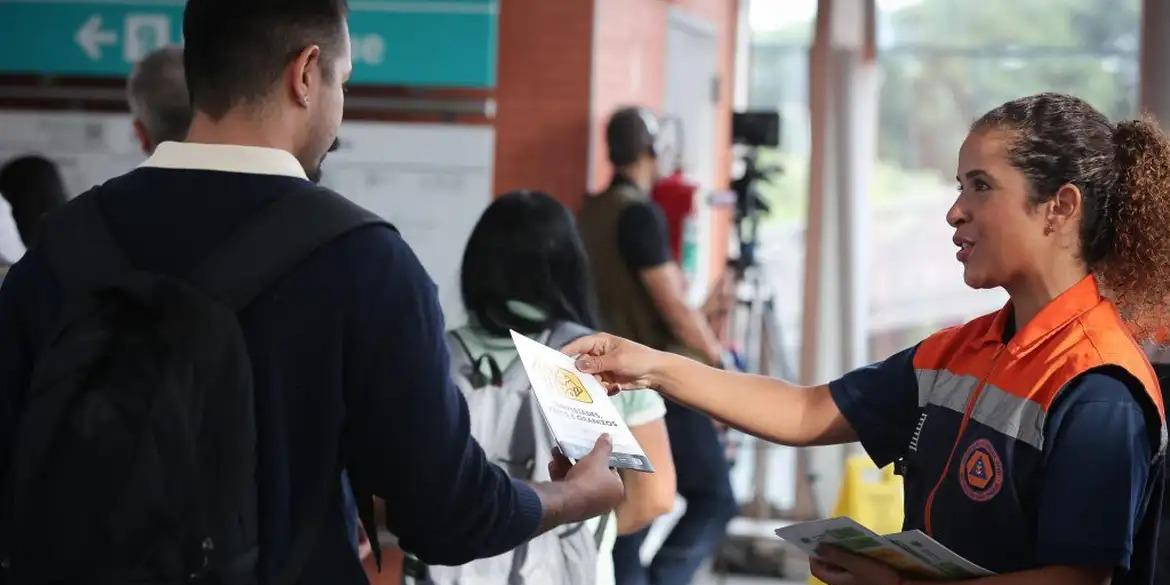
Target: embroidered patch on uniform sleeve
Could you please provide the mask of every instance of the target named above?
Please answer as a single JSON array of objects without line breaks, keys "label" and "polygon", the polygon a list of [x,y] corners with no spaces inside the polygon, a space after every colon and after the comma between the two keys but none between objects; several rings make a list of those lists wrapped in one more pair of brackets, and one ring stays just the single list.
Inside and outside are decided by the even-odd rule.
[{"label": "embroidered patch on uniform sleeve", "polygon": [[971,444],[965,453],[962,459],[963,464],[958,471],[960,484],[965,494],[971,499],[977,502],[986,502],[998,494],[1003,484],[1003,467],[1000,457],[989,440],[985,439],[980,439]]}]

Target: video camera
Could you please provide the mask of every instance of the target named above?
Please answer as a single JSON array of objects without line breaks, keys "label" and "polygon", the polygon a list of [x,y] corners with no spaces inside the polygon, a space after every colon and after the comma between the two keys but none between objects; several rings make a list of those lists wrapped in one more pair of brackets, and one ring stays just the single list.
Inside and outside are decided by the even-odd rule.
[{"label": "video camera", "polygon": [[780,147],[780,117],[778,111],[747,111],[733,113],[732,125],[733,143],[753,147]]},{"label": "video camera", "polygon": [[736,196],[736,223],[740,244],[740,255],[736,262],[739,273],[756,264],[755,252],[760,218],[770,212],[770,206],[760,195],[756,186],[757,181],[770,181],[772,177],[783,172],[781,167],[758,167],[756,160],[757,150],[762,147],[777,148],[780,144],[781,119],[777,111],[734,112],[732,122],[733,143],[749,147],[743,158],[744,166],[743,174],[732,182],[731,186]]}]

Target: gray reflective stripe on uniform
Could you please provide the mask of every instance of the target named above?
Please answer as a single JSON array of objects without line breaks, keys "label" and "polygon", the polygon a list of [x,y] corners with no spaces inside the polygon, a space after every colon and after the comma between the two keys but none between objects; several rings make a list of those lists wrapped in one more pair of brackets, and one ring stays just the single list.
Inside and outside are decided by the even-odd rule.
[{"label": "gray reflective stripe on uniform", "polygon": [[979,383],[979,379],[972,376],[962,376],[943,370],[917,369],[916,374],[918,382],[918,403],[920,408],[930,404],[944,407],[960,413],[964,412],[968,399]]},{"label": "gray reflective stripe on uniform", "polygon": [[1043,431],[1046,418],[1046,413],[1039,403],[1009,393],[992,385],[986,385],[974,409],[972,419],[988,426],[1003,434],[1028,444],[1038,450],[1042,450],[1044,441]]},{"label": "gray reflective stripe on uniform", "polygon": [[[1043,431],[1046,415],[1044,409],[1036,402],[1013,395],[989,383],[984,388],[972,414],[972,419],[1007,436],[1025,443],[1037,449],[1043,449]],[[963,414],[972,393],[979,386],[980,380],[970,375],[957,375],[944,370],[916,370],[919,386],[919,406],[934,405]]]}]

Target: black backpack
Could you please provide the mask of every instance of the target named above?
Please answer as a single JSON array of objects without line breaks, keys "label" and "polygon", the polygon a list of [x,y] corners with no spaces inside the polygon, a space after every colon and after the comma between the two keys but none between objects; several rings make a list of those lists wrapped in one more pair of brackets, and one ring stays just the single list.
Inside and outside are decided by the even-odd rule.
[{"label": "black backpack", "polygon": [[[250,584],[258,582],[256,442],[251,365],[237,313],[317,248],[356,228],[386,222],[326,189],[312,187],[280,197],[244,226],[185,279],[135,269],[118,248],[97,205],[95,188],[48,219],[43,240],[48,261],[64,292],[60,323],[39,355],[14,437],[11,464],[4,493],[3,557],[9,583],[163,584],[194,583]],[[289,562],[275,583],[295,583],[315,545],[319,520],[293,539]],[[318,516],[338,489],[322,485]]]}]

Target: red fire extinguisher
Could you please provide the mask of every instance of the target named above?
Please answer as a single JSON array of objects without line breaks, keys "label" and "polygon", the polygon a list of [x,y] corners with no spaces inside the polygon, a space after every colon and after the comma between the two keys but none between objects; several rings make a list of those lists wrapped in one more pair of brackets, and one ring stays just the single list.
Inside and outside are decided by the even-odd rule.
[{"label": "red fire extinguisher", "polygon": [[657,182],[652,191],[653,200],[663,209],[666,220],[671,253],[675,261],[684,266],[693,260],[688,255],[694,256],[694,251],[686,248],[693,247],[694,241],[690,246],[686,246],[687,232],[694,229],[694,198],[699,186],[685,176],[680,169]]}]

